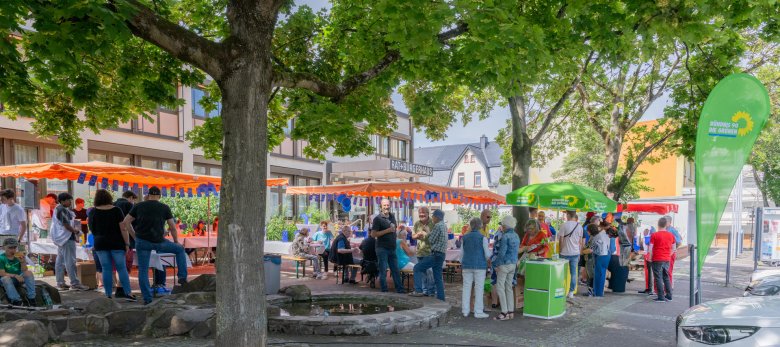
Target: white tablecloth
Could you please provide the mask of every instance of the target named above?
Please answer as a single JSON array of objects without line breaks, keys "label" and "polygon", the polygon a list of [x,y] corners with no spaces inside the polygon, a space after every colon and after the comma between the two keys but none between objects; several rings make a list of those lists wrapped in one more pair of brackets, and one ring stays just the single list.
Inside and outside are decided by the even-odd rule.
[{"label": "white tablecloth", "polygon": [[264,252],[267,254],[277,254],[288,255],[290,250],[291,242],[271,241],[266,240],[264,246]]},{"label": "white tablecloth", "polygon": [[[40,254],[57,255],[57,246],[53,243],[46,239],[41,239],[31,243],[29,253]],[[80,260],[91,260],[92,256],[91,252],[88,252],[86,248],[80,245],[76,245],[76,258]]]},{"label": "white tablecloth", "polygon": [[217,236],[206,237],[208,236],[198,236],[196,237],[180,237],[179,242],[186,248],[212,248],[217,247]]},{"label": "white tablecloth", "polygon": [[[151,251],[149,266],[158,270],[164,271],[164,266],[171,267],[175,266],[176,264],[175,254],[171,253],[165,253],[159,254],[154,251]],[[138,258],[137,253],[134,253],[133,265],[138,265]],[[185,256],[187,267],[190,268],[193,267],[189,258]]]},{"label": "white tablecloth", "polygon": [[460,262],[462,258],[462,250],[460,249],[447,249],[445,257],[445,261],[455,261]]}]

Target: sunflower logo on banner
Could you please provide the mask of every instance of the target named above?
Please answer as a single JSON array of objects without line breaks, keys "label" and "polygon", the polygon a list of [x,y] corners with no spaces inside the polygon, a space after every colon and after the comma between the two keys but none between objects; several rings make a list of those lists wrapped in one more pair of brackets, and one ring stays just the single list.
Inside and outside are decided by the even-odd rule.
[{"label": "sunflower logo on banner", "polygon": [[752,118],[748,113],[741,111],[734,113],[731,119],[733,123],[734,122],[738,124],[741,119],[745,122],[744,126],[739,126],[738,128],[737,135],[741,137],[746,135],[752,131],[754,127],[754,122]]}]

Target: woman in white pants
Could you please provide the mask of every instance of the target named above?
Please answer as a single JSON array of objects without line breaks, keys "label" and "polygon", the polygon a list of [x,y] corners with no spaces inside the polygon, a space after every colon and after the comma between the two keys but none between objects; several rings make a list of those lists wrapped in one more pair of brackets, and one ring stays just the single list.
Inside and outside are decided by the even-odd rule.
[{"label": "woman in white pants", "polygon": [[474,314],[475,318],[486,318],[489,316],[483,312],[484,283],[486,276],[486,270],[489,265],[489,258],[490,254],[488,244],[488,240],[479,232],[482,228],[482,223],[480,219],[475,217],[469,221],[469,228],[471,231],[462,236],[462,274],[463,278],[462,299],[462,312],[464,317],[469,317],[471,302],[472,284],[474,287]]}]

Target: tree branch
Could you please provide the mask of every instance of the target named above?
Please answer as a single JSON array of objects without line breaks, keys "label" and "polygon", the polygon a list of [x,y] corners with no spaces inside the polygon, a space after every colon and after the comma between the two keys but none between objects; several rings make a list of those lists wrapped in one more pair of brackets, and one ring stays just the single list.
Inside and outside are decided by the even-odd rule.
[{"label": "tree branch", "polygon": [[[348,95],[356,89],[374,79],[400,59],[400,52],[396,50],[389,50],[374,66],[360,73],[350,76],[340,83],[332,83],[324,81],[314,74],[309,73],[282,71],[274,71],[274,87],[299,88],[307,89],[319,95],[330,98],[335,102],[339,101],[344,97]],[[461,22],[455,27],[449,30],[439,33],[437,36],[438,41],[443,44],[467,32],[468,28],[467,23]]]},{"label": "tree branch", "polygon": [[[160,16],[151,9],[136,0],[126,0],[126,3],[135,8],[137,12],[127,19],[125,23],[134,35],[159,47],[178,59],[194,66],[204,71],[217,80],[224,73],[220,57],[224,51],[221,44],[206,39]],[[117,11],[116,0],[112,0],[108,5],[111,10]]]},{"label": "tree branch", "polygon": [[606,140],[608,134],[605,130],[603,126],[600,124],[590,103],[589,94],[581,83],[576,86],[576,88],[580,95],[580,100],[583,107],[590,123],[590,124],[603,140]]},{"label": "tree branch", "polygon": [[648,145],[641,151],[632,164],[631,167],[626,169],[618,180],[618,184],[613,191],[615,194],[614,199],[617,200],[621,197],[630,180],[643,162],[654,150],[660,146],[675,134],[676,130],[674,131],[670,131],[658,140],[655,142]]},{"label": "tree branch", "polygon": [[532,145],[538,143],[549,128],[553,120],[564,104],[580,83],[582,77],[587,70],[595,53],[594,51],[591,51],[585,61],[582,67],[569,86],[560,97],[552,108],[547,111],[544,115],[544,120],[536,135],[531,140]]}]

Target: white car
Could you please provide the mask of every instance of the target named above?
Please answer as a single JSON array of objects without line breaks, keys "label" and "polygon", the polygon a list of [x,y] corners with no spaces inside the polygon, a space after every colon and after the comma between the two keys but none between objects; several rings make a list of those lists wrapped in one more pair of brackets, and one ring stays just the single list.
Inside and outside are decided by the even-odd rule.
[{"label": "white car", "polygon": [[775,276],[780,276],[780,269],[760,269],[762,270],[757,270],[752,273],[750,278],[750,282],[760,280],[766,277]]},{"label": "white car", "polygon": [[724,299],[711,301],[689,308],[676,319],[677,346],[710,346],[714,345],[735,346],[780,346],[780,296],[750,296]]}]

